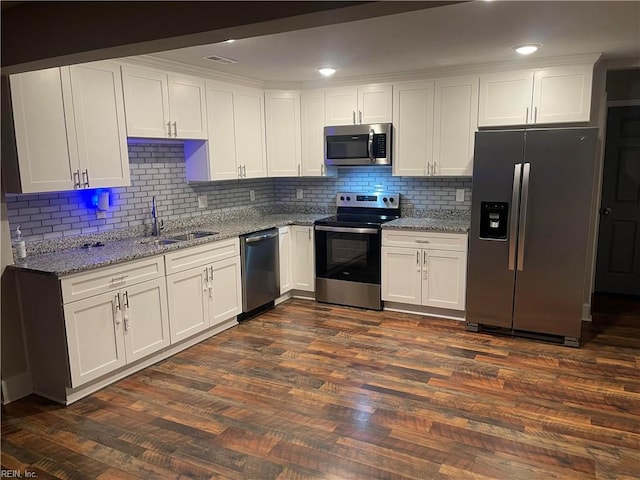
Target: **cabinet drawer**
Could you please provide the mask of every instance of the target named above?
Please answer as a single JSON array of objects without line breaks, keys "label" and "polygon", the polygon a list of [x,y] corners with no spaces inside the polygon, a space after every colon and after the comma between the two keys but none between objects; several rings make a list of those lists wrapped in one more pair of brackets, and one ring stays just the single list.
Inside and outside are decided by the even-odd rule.
[{"label": "cabinet drawer", "polygon": [[68,276],[61,279],[61,286],[63,303],[68,303],[100,294],[117,289],[164,276],[164,265],[162,255],[151,258],[110,267],[101,268],[93,271]]},{"label": "cabinet drawer", "polygon": [[382,244],[386,246],[424,248],[459,251],[467,251],[467,233],[461,233],[428,232],[412,230],[383,230],[382,235]]},{"label": "cabinet drawer", "polygon": [[165,255],[165,260],[166,274],[169,275],[224,259],[239,255],[239,239],[236,237],[229,239],[173,252]]}]

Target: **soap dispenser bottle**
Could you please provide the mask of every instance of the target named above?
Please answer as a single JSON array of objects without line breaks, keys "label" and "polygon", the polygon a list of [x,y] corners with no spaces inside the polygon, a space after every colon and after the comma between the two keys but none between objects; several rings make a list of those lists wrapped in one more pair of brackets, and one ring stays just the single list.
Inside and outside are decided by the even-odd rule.
[{"label": "soap dispenser bottle", "polygon": [[26,247],[25,242],[22,237],[22,234],[20,229],[20,225],[17,226],[16,233],[15,243],[16,251],[16,256],[18,259],[22,259],[26,258]]}]

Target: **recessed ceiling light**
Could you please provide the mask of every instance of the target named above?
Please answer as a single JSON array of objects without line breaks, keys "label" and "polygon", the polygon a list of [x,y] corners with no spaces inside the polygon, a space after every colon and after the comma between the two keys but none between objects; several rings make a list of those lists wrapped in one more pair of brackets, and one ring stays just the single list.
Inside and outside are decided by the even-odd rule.
[{"label": "recessed ceiling light", "polygon": [[328,77],[332,75],[336,72],[336,69],[331,67],[322,67],[317,69],[322,76]]},{"label": "recessed ceiling light", "polygon": [[227,44],[233,43],[237,40],[234,39],[228,39],[223,42],[225,43],[229,43]]},{"label": "recessed ceiling light", "polygon": [[518,53],[522,55],[528,55],[533,53],[537,51],[542,45],[540,44],[524,44],[520,45],[517,45],[512,48]]}]

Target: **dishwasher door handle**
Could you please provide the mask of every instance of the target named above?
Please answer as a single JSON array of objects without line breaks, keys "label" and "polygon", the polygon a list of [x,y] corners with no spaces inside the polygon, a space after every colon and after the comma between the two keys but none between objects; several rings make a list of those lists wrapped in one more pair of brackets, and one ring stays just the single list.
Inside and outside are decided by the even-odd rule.
[{"label": "dishwasher door handle", "polygon": [[269,239],[274,238],[278,236],[278,232],[276,231],[277,232],[260,235],[258,235],[254,236],[245,238],[246,243],[251,243],[258,242]]}]

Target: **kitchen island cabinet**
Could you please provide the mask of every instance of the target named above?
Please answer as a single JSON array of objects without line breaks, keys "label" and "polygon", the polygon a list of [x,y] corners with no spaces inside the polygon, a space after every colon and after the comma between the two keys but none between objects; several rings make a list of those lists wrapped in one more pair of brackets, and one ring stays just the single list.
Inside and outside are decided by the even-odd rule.
[{"label": "kitchen island cabinet", "polygon": [[120,66],[113,62],[105,61],[35,71],[10,76],[11,92],[17,158],[2,161],[15,161],[19,174],[5,179],[6,190],[18,193],[30,193],[73,190],[102,187],[129,186],[130,178],[122,87],[120,80]]}]

